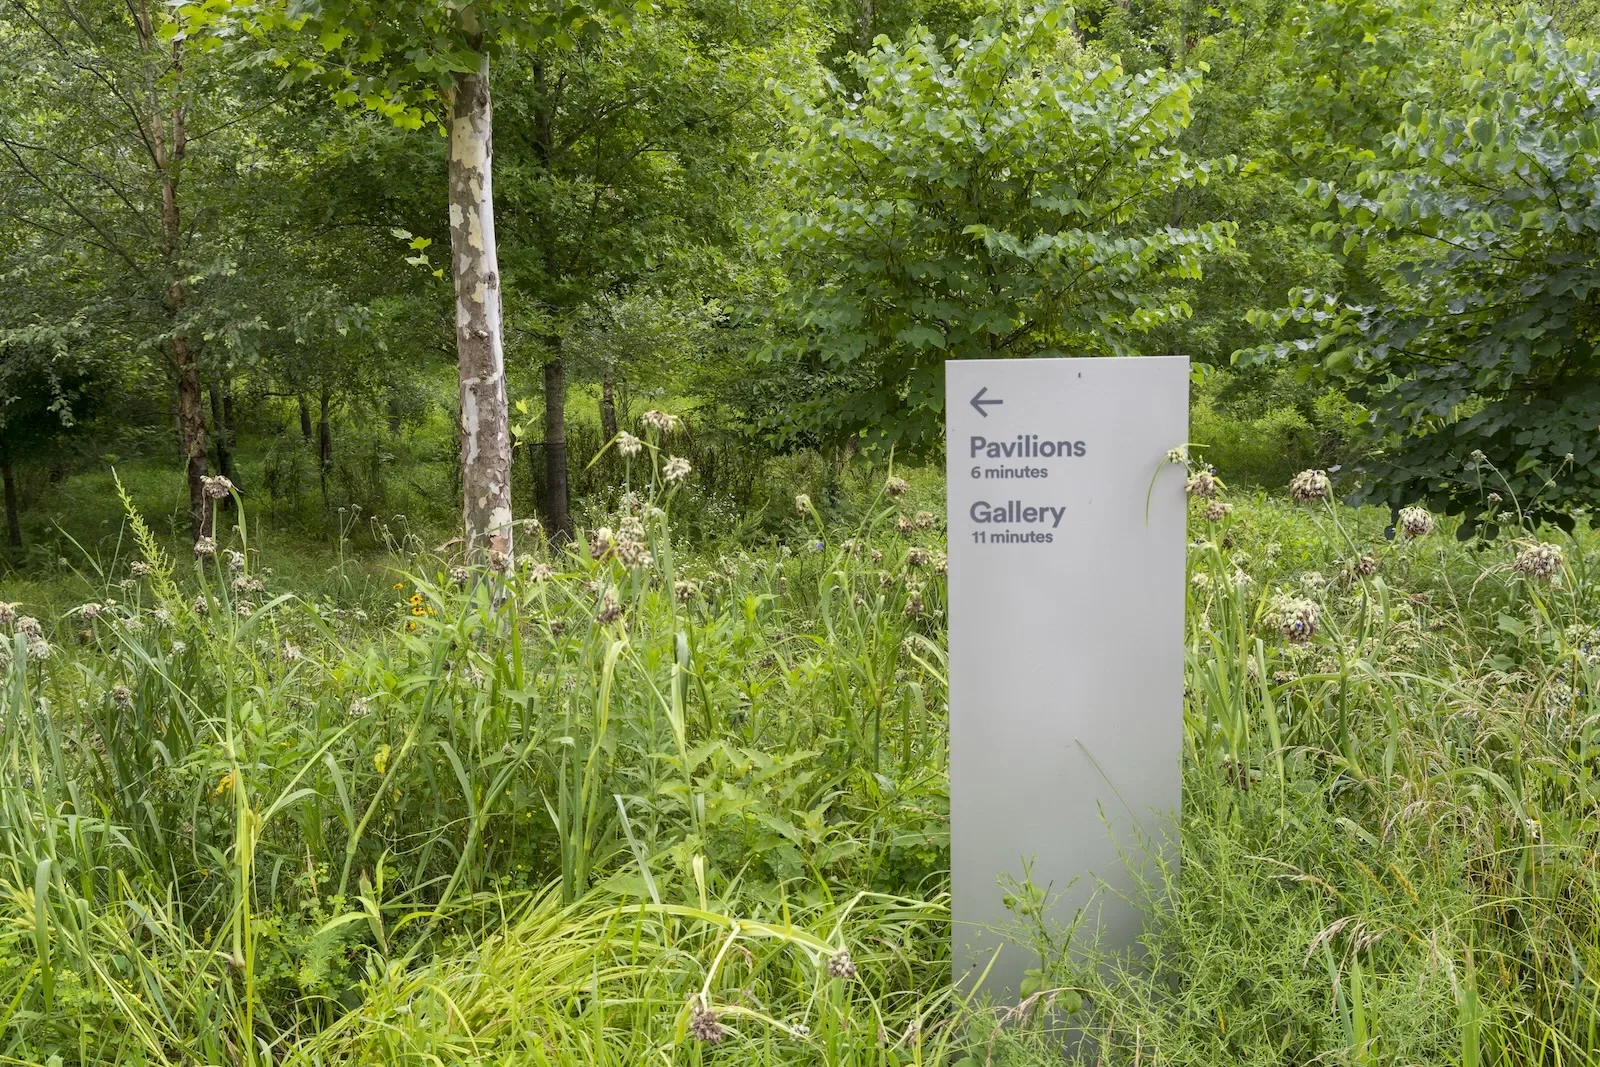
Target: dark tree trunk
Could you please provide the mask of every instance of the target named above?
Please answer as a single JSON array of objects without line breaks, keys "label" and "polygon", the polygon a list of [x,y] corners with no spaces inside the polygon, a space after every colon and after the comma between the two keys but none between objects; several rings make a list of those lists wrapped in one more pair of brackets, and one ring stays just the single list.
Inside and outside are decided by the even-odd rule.
[{"label": "dark tree trunk", "polygon": [[544,449],[546,465],[545,508],[551,536],[557,540],[569,540],[574,533],[570,515],[565,414],[566,392],[566,377],[560,339],[554,337],[551,342],[555,354],[544,366],[545,405],[544,420]]},{"label": "dark tree trunk", "polygon": [[8,455],[0,463],[0,480],[3,480],[4,502],[6,518],[8,543],[12,548],[20,548],[23,544],[20,522],[20,511],[15,478],[12,464]]},{"label": "dark tree trunk", "polygon": [[604,436],[607,441],[613,440],[619,432],[615,395],[614,376],[612,369],[608,366],[603,374],[600,407],[600,417]]},{"label": "dark tree trunk", "polygon": [[324,388],[319,397],[319,418],[317,432],[319,463],[322,495],[325,507],[328,502],[328,479],[332,464],[333,450],[330,416],[331,390]]},{"label": "dark tree trunk", "polygon": [[212,419],[212,435],[214,439],[218,473],[236,484],[233,461],[233,436],[231,430],[231,398],[225,385],[213,383],[208,388]]},{"label": "dark tree trunk", "polygon": [[313,426],[309,405],[304,394],[300,394],[296,397],[300,419],[300,427],[303,439],[308,443],[312,440]]},{"label": "dark tree trunk", "polygon": [[387,401],[386,410],[388,434],[392,437],[399,437],[403,428],[403,423],[401,407],[397,398],[392,397]]}]

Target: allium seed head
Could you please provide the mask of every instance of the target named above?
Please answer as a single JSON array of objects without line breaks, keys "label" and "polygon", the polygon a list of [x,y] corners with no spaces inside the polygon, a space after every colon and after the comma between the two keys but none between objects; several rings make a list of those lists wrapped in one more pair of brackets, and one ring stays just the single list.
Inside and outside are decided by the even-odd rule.
[{"label": "allium seed head", "polygon": [[42,636],[42,628],[37,619],[30,616],[22,616],[16,619],[15,627],[17,632],[31,638]]},{"label": "allium seed head", "polygon": [[208,536],[202,536],[194,542],[194,554],[198,557],[205,558],[215,556],[218,546],[215,538]]},{"label": "allium seed head", "polygon": [[1320,609],[1314,601],[1292,597],[1282,597],[1275,604],[1273,613],[1280,630],[1291,643],[1302,644],[1309,642],[1315,636],[1320,618]]},{"label": "allium seed head", "polygon": [[927,566],[931,558],[930,550],[917,546],[913,546],[907,550],[905,558],[906,566],[914,568],[922,568]]},{"label": "allium seed head", "polygon": [[1560,547],[1552,543],[1540,542],[1525,546],[1513,562],[1512,569],[1528,579],[1536,581],[1549,582],[1559,573],[1563,564],[1563,553]]},{"label": "allium seed head", "polygon": [[678,429],[679,421],[678,417],[659,410],[649,410],[642,415],[642,421],[649,427],[664,435],[671,434]]},{"label": "allium seed head", "polygon": [[890,477],[884,484],[884,494],[891,498],[897,498],[905,495],[910,489],[909,483],[900,477]]},{"label": "allium seed head", "polygon": [[590,540],[590,548],[591,556],[597,560],[603,559],[614,550],[616,539],[614,532],[610,527],[601,527],[595,530]]},{"label": "allium seed head", "polygon": [[132,706],[132,692],[126,684],[117,684],[111,691],[111,697],[114,705],[121,709],[126,709]]},{"label": "allium seed head", "polygon": [[228,497],[234,490],[234,484],[225,476],[218,475],[216,476],[202,476],[202,495],[208,499],[220,500]]},{"label": "allium seed head", "polygon": [[687,603],[699,597],[700,591],[698,585],[692,581],[686,580],[679,580],[674,583],[674,592],[677,600],[681,603]]},{"label": "allium seed head", "polygon": [[707,1044],[715,1044],[724,1039],[725,1031],[713,1010],[696,1006],[690,1014],[689,1032],[697,1041]]},{"label": "allium seed head", "polygon": [[1376,574],[1379,568],[1378,560],[1370,555],[1363,555],[1356,563],[1353,569],[1355,574],[1360,577],[1370,577]]},{"label": "allium seed head", "polygon": [[813,509],[813,504],[809,495],[805,493],[798,493],[794,498],[794,503],[795,509],[798,514],[805,515],[809,514]]},{"label": "allium seed head", "polygon": [[623,613],[614,591],[608,589],[602,597],[595,616],[597,622],[603,625],[608,625],[620,619]]},{"label": "allium seed head", "polygon": [[1205,500],[1213,500],[1220,492],[1221,484],[1214,474],[1209,470],[1202,470],[1192,475],[1186,482],[1186,491],[1189,496]]},{"label": "allium seed head", "polygon": [[847,948],[842,949],[828,958],[827,965],[827,970],[830,977],[837,979],[854,979],[857,975],[857,968]]},{"label": "allium seed head", "polygon": [[1298,503],[1309,503],[1331,499],[1331,482],[1326,471],[1318,470],[1305,470],[1296,475],[1291,481],[1289,486],[1291,498]]},{"label": "allium seed head", "polygon": [[917,512],[914,518],[914,523],[917,528],[923,530],[931,529],[935,526],[936,518],[931,512],[924,510]]},{"label": "allium seed head", "polygon": [[1203,518],[1209,522],[1219,522],[1231,512],[1231,505],[1219,500],[1209,500],[1202,511]]},{"label": "allium seed head", "polygon": [[632,457],[637,455],[642,451],[643,443],[639,438],[623,430],[617,437],[617,444],[618,452],[625,457]]},{"label": "allium seed head", "polygon": [[687,459],[675,456],[669,458],[663,467],[662,478],[668,485],[677,484],[683,481],[689,474],[692,468]]},{"label": "allium seed head", "polygon": [[1418,506],[1409,506],[1400,510],[1398,517],[1398,526],[1404,537],[1409,540],[1415,540],[1426,536],[1432,532],[1435,526],[1435,519],[1426,509]]}]

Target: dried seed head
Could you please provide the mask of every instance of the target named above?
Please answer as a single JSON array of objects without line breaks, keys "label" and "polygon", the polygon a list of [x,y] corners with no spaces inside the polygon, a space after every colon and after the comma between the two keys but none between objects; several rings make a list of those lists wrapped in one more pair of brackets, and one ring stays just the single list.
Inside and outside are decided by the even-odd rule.
[{"label": "dried seed head", "polygon": [[26,656],[31,661],[42,661],[51,657],[53,651],[52,646],[41,636],[28,636],[26,644]]},{"label": "dried seed head", "polygon": [[622,518],[619,524],[618,536],[623,539],[642,541],[646,540],[646,531],[643,521],[635,515],[629,515]]},{"label": "dried seed head", "polygon": [[1213,472],[1208,469],[1194,473],[1186,482],[1186,491],[1189,496],[1205,500],[1214,500],[1218,495],[1222,485]]},{"label": "dried seed head", "polygon": [[842,949],[829,957],[827,964],[827,971],[830,977],[837,979],[854,979],[857,975],[857,968],[847,948]]},{"label": "dried seed head", "polygon": [[142,560],[135,560],[130,565],[130,573],[135,577],[145,577],[151,574],[153,570],[150,564]]},{"label": "dried seed head", "polygon": [[607,589],[601,598],[595,617],[596,621],[602,625],[608,625],[620,619],[623,612],[614,591]]},{"label": "dried seed head", "polygon": [[1219,522],[1231,512],[1231,505],[1219,500],[1212,500],[1207,502],[1202,512],[1203,518],[1209,522]]},{"label": "dried seed head", "polygon": [[678,429],[680,420],[675,416],[659,410],[651,410],[644,413],[641,418],[645,425],[664,435],[673,433]]},{"label": "dried seed head", "polygon": [[919,529],[925,530],[933,528],[936,522],[935,516],[930,512],[924,510],[917,512],[914,521],[915,526]]},{"label": "dried seed head", "polygon": [[42,628],[37,619],[29,616],[22,616],[16,619],[15,626],[17,632],[31,638],[42,636]]},{"label": "dried seed head", "polygon": [[117,684],[111,691],[111,696],[114,706],[124,710],[132,706],[132,692],[126,684]]},{"label": "dried seed head", "polygon": [[458,587],[465,587],[471,582],[472,576],[471,571],[467,568],[463,566],[458,566],[451,569],[449,576],[451,582]]},{"label": "dried seed head", "polygon": [[654,558],[642,542],[630,539],[622,539],[616,542],[614,549],[616,558],[624,565],[630,567],[637,566],[650,567]]},{"label": "dried seed head", "polygon": [[1376,574],[1379,568],[1379,564],[1376,558],[1370,555],[1363,555],[1356,563],[1353,569],[1355,574],[1360,577],[1370,577]]},{"label": "dried seed head", "polygon": [[909,517],[902,515],[897,518],[895,526],[897,532],[902,535],[909,535],[915,528],[914,523]]},{"label": "dried seed head", "polygon": [[597,560],[603,559],[613,551],[615,546],[616,537],[611,527],[602,527],[595,530],[590,540],[590,548],[591,556]]},{"label": "dried seed head", "polygon": [[194,555],[202,558],[211,557],[216,554],[218,546],[216,540],[209,536],[202,536],[194,542]]},{"label": "dried seed head", "polygon": [[1320,470],[1305,470],[1296,475],[1291,481],[1289,486],[1291,498],[1298,503],[1309,503],[1331,499],[1331,482],[1326,471]]},{"label": "dried seed head", "polygon": [[528,573],[529,580],[536,582],[541,582],[546,581],[554,577],[556,573],[553,567],[546,563],[538,563],[531,567]]},{"label": "dried seed head", "polygon": [[1320,609],[1314,601],[1293,597],[1282,597],[1275,603],[1273,614],[1279,629],[1291,643],[1302,644],[1309,642],[1315,636],[1320,618]]},{"label": "dried seed head", "polygon": [[663,468],[662,477],[668,485],[680,483],[688,476],[692,468],[686,458],[673,456],[668,458]]},{"label": "dried seed head", "polygon": [[637,455],[642,451],[643,443],[639,438],[623,430],[618,435],[616,441],[619,453],[625,457],[632,457]]},{"label": "dried seed head", "polygon": [[724,1039],[725,1030],[720,1023],[716,1012],[708,1008],[696,1006],[691,1012],[689,1032],[697,1041],[708,1044],[715,1044]]},{"label": "dried seed head", "polygon": [[1418,506],[1409,506],[1399,511],[1398,526],[1405,539],[1414,540],[1427,536],[1435,528],[1435,519],[1426,509]]},{"label": "dried seed head", "polygon": [[809,514],[813,509],[813,504],[809,495],[805,493],[800,493],[795,495],[794,500],[795,509],[798,514],[805,515]]},{"label": "dried seed head", "polygon": [[679,580],[674,583],[674,593],[679,603],[687,603],[700,597],[700,589],[695,582],[687,580]]},{"label": "dried seed head", "polygon": [[231,571],[237,572],[243,570],[246,562],[244,554],[238,550],[230,549],[224,552],[227,567]]},{"label": "dried seed head", "polygon": [[192,612],[198,616],[205,616],[209,614],[210,608],[209,603],[203,594],[197,595],[191,606]]},{"label": "dried seed head", "polygon": [[1530,580],[1549,582],[1559,573],[1563,564],[1563,554],[1560,547],[1552,543],[1540,542],[1527,545],[1521,550],[1512,564],[1512,569]]},{"label": "dried seed head", "polygon": [[931,553],[926,549],[919,546],[913,546],[906,551],[905,562],[908,567],[915,568],[922,568],[927,566],[931,559]]},{"label": "dried seed head", "polygon": [[897,498],[905,495],[910,489],[909,483],[900,477],[889,477],[884,484],[884,494],[891,498]]},{"label": "dried seed head", "polygon": [[94,621],[106,614],[106,609],[104,605],[96,602],[90,602],[82,605],[76,609],[77,613],[86,621]]},{"label": "dried seed head", "polygon": [[911,589],[908,594],[903,610],[906,615],[914,618],[922,616],[927,611],[921,589]]},{"label": "dried seed head", "polygon": [[201,476],[202,495],[208,499],[219,500],[226,498],[234,491],[234,484],[225,476],[219,475],[215,476]]}]

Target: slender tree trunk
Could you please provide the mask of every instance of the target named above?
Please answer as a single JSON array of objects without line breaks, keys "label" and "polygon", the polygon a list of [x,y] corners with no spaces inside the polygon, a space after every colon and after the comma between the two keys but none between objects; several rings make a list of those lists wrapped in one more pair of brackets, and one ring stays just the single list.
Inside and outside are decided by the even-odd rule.
[{"label": "slender tree trunk", "polygon": [[[181,322],[188,303],[181,264],[183,232],[178,196],[179,181],[187,147],[184,107],[179,103],[162,115],[155,78],[159,43],[146,1],[133,14],[141,49],[146,55],[147,85],[150,101],[151,153],[161,192],[161,254],[167,277],[165,304],[171,331],[171,362],[177,386],[177,418],[189,492],[191,536],[196,539],[210,534],[210,512],[201,482],[208,470],[208,444],[197,357]],[[181,41],[175,40],[170,44],[173,77],[182,80]]]},{"label": "slender tree trunk", "polygon": [[453,271],[455,285],[464,523],[468,554],[479,558],[508,555],[512,552],[511,453],[503,351],[500,284],[494,226],[492,190],[492,106],[486,57],[478,73],[457,75],[451,109],[449,165],[449,202]]},{"label": "slender tree trunk", "polygon": [[212,383],[208,388],[212,419],[212,436],[215,440],[215,445],[218,473],[234,482],[232,443],[232,438],[229,415],[230,402],[227,398],[224,386]]},{"label": "slender tree trunk", "polygon": [[325,387],[321,391],[319,402],[319,418],[317,430],[319,465],[322,495],[325,507],[328,502],[328,478],[331,470],[333,455],[333,445],[330,416],[331,390]]},{"label": "slender tree trunk", "polygon": [[304,394],[300,394],[296,396],[300,419],[300,427],[303,439],[309,443],[312,438],[313,428],[309,405]]},{"label": "slender tree trunk", "polygon": [[7,529],[8,544],[14,548],[20,548],[23,544],[20,522],[20,509],[13,467],[8,454],[0,462],[0,480],[3,480],[4,503]]},{"label": "slender tree trunk", "polygon": [[861,0],[858,28],[859,33],[858,48],[860,54],[864,55],[870,50],[874,36],[874,0]]},{"label": "slender tree trunk", "polygon": [[403,427],[403,421],[401,407],[398,399],[390,396],[386,405],[386,412],[388,433],[392,437],[400,437]]},{"label": "slender tree trunk", "polygon": [[608,366],[603,373],[600,406],[600,417],[604,436],[608,442],[617,436],[619,430],[614,388],[614,371]]},{"label": "slender tree trunk", "polygon": [[545,507],[551,535],[558,540],[571,539],[574,527],[570,516],[565,413],[566,395],[566,376],[560,337],[552,338],[554,354],[544,366],[545,411],[544,416],[544,449],[546,465]]}]

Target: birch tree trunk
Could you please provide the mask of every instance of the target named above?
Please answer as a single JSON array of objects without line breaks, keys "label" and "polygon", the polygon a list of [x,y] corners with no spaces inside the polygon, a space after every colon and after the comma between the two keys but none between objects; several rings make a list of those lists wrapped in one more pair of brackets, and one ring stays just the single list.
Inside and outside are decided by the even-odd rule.
[{"label": "birch tree trunk", "polygon": [[491,173],[492,151],[492,109],[486,57],[478,73],[457,75],[451,106],[449,166],[449,205],[456,315],[460,408],[460,437],[464,526],[469,555],[481,560],[512,553],[511,456],[502,335],[501,298],[494,228]]}]

